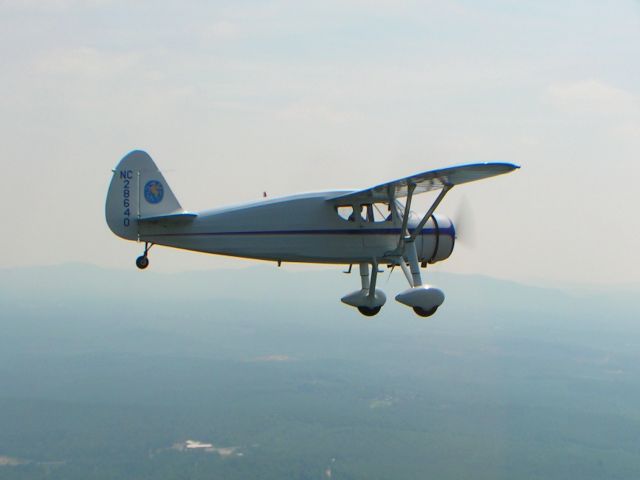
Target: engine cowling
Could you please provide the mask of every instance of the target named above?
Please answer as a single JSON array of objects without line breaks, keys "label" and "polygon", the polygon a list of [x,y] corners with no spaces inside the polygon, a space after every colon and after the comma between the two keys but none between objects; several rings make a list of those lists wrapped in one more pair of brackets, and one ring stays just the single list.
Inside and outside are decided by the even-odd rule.
[{"label": "engine cowling", "polygon": [[419,254],[419,261],[431,264],[447,259],[452,254],[455,243],[455,229],[452,221],[447,216],[435,214],[426,222],[421,234],[422,244]]}]

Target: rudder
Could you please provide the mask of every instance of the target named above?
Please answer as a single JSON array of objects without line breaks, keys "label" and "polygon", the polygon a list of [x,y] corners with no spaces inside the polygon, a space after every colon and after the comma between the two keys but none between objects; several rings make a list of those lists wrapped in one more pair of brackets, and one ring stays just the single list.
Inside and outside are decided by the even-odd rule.
[{"label": "rudder", "polygon": [[114,169],[106,200],[105,213],[107,223],[112,232],[121,237],[130,240],[138,240],[138,220],[142,218],[182,212],[182,208],[155,163],[147,153],[139,150],[135,150],[126,155]]}]

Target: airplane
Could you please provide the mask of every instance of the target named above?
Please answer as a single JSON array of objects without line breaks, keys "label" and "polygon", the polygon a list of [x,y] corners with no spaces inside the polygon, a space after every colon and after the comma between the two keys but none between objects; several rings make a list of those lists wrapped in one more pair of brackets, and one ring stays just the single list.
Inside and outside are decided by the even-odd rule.
[{"label": "airplane", "polygon": [[[122,158],[114,170],[106,200],[105,212],[107,224],[114,234],[124,239],[144,243],[144,252],[135,261],[140,270],[149,266],[149,251],[154,244],[206,253],[278,262],[278,267],[284,262],[349,265],[348,274],[354,265],[359,265],[361,288],[342,297],[341,301],[367,316],[375,316],[386,302],[386,294],[376,287],[380,264],[393,268],[399,265],[410,286],[396,296],[395,300],[412,308],[417,315],[427,317],[432,316],[445,300],[444,292],[436,287],[423,283],[420,269],[448,258],[452,254],[456,238],[455,226],[447,216],[434,213],[447,193],[455,186],[511,172],[520,167],[510,163],[476,163],[423,172],[362,190],[335,190],[298,194],[198,212],[184,210],[151,157],[144,151],[134,150]],[[438,194],[426,213],[419,215],[411,210],[413,195],[438,190]]]}]

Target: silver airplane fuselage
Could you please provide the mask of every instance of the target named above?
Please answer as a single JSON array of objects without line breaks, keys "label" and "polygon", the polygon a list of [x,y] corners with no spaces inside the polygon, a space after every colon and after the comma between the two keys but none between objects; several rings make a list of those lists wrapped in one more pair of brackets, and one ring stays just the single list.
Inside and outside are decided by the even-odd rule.
[{"label": "silver airplane fuselage", "polygon": [[[393,264],[398,255],[395,251],[401,234],[402,218],[369,221],[357,215],[351,220],[340,217],[336,208],[328,199],[345,192],[338,191],[316,192],[259,201],[242,205],[197,212],[197,216],[188,221],[168,222],[140,222],[138,233],[140,241],[172,247],[214,254],[282,262],[300,262],[342,264],[354,264],[370,261],[374,258]],[[416,238],[416,247],[420,261],[432,263],[446,259],[452,252],[455,240],[455,231],[452,222],[445,216],[433,215]],[[408,221],[409,230],[413,231],[420,219],[412,214]]]}]

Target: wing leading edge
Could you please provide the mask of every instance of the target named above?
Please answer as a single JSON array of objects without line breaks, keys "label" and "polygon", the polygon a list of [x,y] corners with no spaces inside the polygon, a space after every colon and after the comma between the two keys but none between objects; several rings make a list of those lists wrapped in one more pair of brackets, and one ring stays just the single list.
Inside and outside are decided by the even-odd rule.
[{"label": "wing leading edge", "polygon": [[410,184],[416,185],[413,194],[442,189],[446,186],[453,186],[508,173],[521,167],[510,163],[492,163],[480,163],[457,166],[425,172],[382,184],[366,189],[345,194],[330,198],[331,203],[352,203],[358,201],[367,201],[371,202],[380,201],[386,202],[393,198],[407,197]]}]

